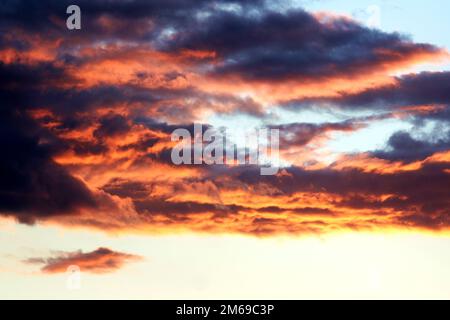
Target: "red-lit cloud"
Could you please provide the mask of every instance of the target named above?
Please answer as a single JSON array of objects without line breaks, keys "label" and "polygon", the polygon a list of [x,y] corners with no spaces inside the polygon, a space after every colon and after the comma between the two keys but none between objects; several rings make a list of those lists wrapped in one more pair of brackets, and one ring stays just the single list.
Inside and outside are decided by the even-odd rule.
[{"label": "red-lit cloud", "polygon": [[142,258],[135,255],[119,252],[117,252],[107,248],[99,248],[91,252],[82,253],[82,251],[70,252],[58,252],[53,257],[45,258],[30,258],[23,261],[28,264],[32,264],[43,265],[41,269],[42,272],[51,274],[58,273],[65,273],[71,266],[75,266],[80,269],[81,272],[94,273],[107,273],[116,271],[121,268],[126,264],[131,262],[140,260]]},{"label": "red-lit cloud", "polygon": [[[21,223],[33,224],[38,221],[118,232],[172,232],[180,230],[263,235],[336,232],[346,230],[421,229],[447,232],[449,226],[450,146],[449,115],[450,93],[448,72],[429,72],[391,76],[419,64],[449,58],[446,51],[431,44],[416,42],[402,35],[367,28],[350,19],[329,14],[319,15],[296,9],[284,11],[266,5],[265,1],[111,1],[78,1],[83,13],[83,30],[70,32],[66,28],[63,14],[68,1],[14,1],[0,8],[0,140],[0,214],[16,218]],[[171,132],[180,126],[192,132],[194,121],[206,122],[210,115],[246,117],[280,130],[281,157],[288,163],[275,177],[261,177],[257,166],[174,166],[170,160]],[[417,128],[435,127],[430,134],[400,131],[393,134],[383,147],[363,153],[333,155],[333,161],[327,162],[321,158],[329,155],[322,148],[337,134],[357,134],[359,130],[387,119],[395,119],[411,123]],[[91,253],[76,253],[50,259],[43,271],[62,270],[70,259],[84,261],[87,269],[110,258],[116,267],[127,257],[102,248]],[[287,111],[344,111],[349,116],[334,122],[283,121],[276,113]],[[229,3],[239,9],[229,11]],[[249,14],[257,8],[259,15]]]}]

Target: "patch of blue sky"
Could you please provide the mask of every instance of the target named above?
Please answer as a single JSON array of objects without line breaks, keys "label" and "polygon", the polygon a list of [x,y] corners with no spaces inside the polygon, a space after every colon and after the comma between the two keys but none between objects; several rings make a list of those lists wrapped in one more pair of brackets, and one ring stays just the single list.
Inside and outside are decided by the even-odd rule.
[{"label": "patch of blue sky", "polygon": [[[375,26],[384,32],[396,32],[406,35],[416,42],[427,43],[450,49],[450,38],[447,31],[450,30],[450,20],[447,15],[450,10],[450,0],[438,0],[430,1],[425,4],[422,0],[300,0],[287,0],[276,4],[279,10],[287,10],[293,7],[300,7],[311,12],[326,11],[346,15],[367,24],[373,13],[379,14],[379,23]],[[224,127],[238,140],[243,129],[249,129],[271,124],[296,123],[311,123],[318,124],[326,122],[341,122],[354,118],[380,114],[380,111],[335,109],[319,107],[300,110],[290,110],[274,107],[269,109],[266,117],[262,119],[244,115],[212,115],[206,121],[216,127]],[[401,119],[388,119],[370,123],[367,127],[351,133],[335,133],[327,147],[336,152],[362,152],[385,148],[389,137],[394,133],[401,130],[412,131],[413,135],[421,135],[432,130],[432,124],[417,131],[412,123]],[[450,70],[450,64],[438,64],[428,63],[411,68],[408,72],[437,71]],[[374,11],[374,7],[379,9]]]},{"label": "patch of blue sky", "polygon": [[359,153],[383,149],[387,149],[387,143],[389,139],[395,132],[402,131],[410,131],[414,126],[412,123],[393,118],[371,123],[368,126],[353,132],[337,132],[333,135],[333,139],[328,142],[326,148],[335,153]]},{"label": "patch of blue sky", "polygon": [[[370,24],[372,15],[377,13],[378,17],[377,29],[387,32],[396,32],[408,36],[415,42],[432,44],[443,48],[450,49],[450,38],[447,31],[450,30],[450,19],[448,19],[448,12],[450,12],[450,1],[446,0],[435,0],[425,2],[421,0],[309,0],[288,0],[292,5],[304,8],[305,10],[314,12],[319,11],[333,12],[349,16],[359,21],[364,24]],[[450,63],[437,65],[427,64],[419,66],[413,69],[412,72],[429,71],[450,70]],[[374,11],[373,8],[379,8]]]}]

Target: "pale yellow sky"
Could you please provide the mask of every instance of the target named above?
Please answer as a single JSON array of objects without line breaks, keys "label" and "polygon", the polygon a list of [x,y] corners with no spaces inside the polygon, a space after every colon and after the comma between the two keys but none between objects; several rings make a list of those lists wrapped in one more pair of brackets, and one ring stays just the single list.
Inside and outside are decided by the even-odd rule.
[{"label": "pale yellow sky", "polygon": [[[297,238],[279,237],[261,239],[252,237],[225,235],[220,236],[196,235],[146,236],[113,236],[98,232],[70,230],[58,227],[42,226],[28,227],[5,220],[0,221],[0,240],[2,244],[0,256],[0,299],[18,298],[35,299],[41,298],[76,299],[110,298],[115,299],[312,299],[369,299],[450,299],[450,237],[426,234],[408,233],[383,235],[362,233],[350,233],[319,237],[310,236]],[[21,260],[31,257],[48,256],[54,251],[91,251],[99,247],[106,247],[119,251],[141,255],[145,260],[128,264],[116,272],[98,275],[81,272],[81,289],[69,290],[66,285],[67,274],[50,275],[40,273],[38,266],[22,264]]]}]

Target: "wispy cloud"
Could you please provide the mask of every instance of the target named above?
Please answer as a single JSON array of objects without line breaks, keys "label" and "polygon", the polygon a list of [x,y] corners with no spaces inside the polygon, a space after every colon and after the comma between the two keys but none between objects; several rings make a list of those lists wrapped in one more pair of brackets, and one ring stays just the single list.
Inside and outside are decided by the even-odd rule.
[{"label": "wispy cloud", "polygon": [[40,257],[35,257],[24,260],[24,263],[29,264],[43,265],[41,269],[42,273],[65,273],[70,266],[77,266],[82,272],[95,273],[107,273],[116,271],[128,263],[141,260],[141,256],[114,251],[110,249],[101,247],[91,252],[84,252],[80,251],[70,252],[57,252],[51,257],[42,258]]}]

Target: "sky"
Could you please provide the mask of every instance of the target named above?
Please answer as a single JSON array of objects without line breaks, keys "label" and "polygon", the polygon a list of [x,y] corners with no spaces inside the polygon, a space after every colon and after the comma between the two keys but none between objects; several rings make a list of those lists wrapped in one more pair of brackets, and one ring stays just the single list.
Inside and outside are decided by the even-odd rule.
[{"label": "sky", "polygon": [[[261,0],[185,1],[55,1],[31,1],[9,0],[0,4],[0,149],[0,299],[450,299],[450,193],[450,73],[448,1],[379,1],[287,0],[274,3]],[[175,144],[170,135],[177,128],[193,133],[194,122],[217,131],[225,129],[235,142],[242,142],[246,129],[265,127],[280,131],[280,167],[275,175],[261,176],[260,165],[175,165],[170,157]],[[81,30],[68,30],[66,8],[73,3],[81,8]]]}]

